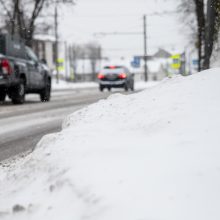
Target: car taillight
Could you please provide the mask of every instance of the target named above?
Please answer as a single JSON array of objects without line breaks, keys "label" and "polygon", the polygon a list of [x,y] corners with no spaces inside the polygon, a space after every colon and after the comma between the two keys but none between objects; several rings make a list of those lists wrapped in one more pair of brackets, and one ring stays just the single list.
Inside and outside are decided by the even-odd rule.
[{"label": "car taillight", "polygon": [[99,73],[97,77],[99,79],[104,79],[105,77],[103,74]]},{"label": "car taillight", "polygon": [[117,67],[115,66],[109,66],[110,69],[115,69]]},{"label": "car taillight", "polygon": [[122,73],[118,75],[118,78],[123,79],[124,79],[128,76],[124,73]]},{"label": "car taillight", "polygon": [[12,69],[8,60],[7,59],[3,59],[2,61],[1,59],[1,64],[0,64],[3,74],[11,74],[12,73]]}]

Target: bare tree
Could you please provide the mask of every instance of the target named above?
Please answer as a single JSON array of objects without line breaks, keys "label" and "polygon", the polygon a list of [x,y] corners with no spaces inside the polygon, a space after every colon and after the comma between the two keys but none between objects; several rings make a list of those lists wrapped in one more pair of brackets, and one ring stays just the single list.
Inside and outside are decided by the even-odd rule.
[{"label": "bare tree", "polygon": [[213,50],[214,43],[218,40],[218,36],[220,24],[220,0],[208,0],[207,5],[207,17],[206,22],[205,41],[205,54],[204,58],[203,69],[207,69],[210,68],[210,61]]},{"label": "bare tree", "polygon": [[197,21],[197,38],[198,56],[198,71],[201,71],[202,67],[202,60],[204,55],[203,54],[204,49],[205,31],[205,19],[204,4],[204,0],[193,0],[195,4],[195,9]]},{"label": "bare tree", "polygon": [[96,78],[96,69],[97,61],[101,59],[101,49],[100,45],[99,45],[95,43],[89,43],[86,45],[87,55],[88,53],[88,58],[90,59],[92,71],[92,76],[94,82]]},{"label": "bare tree", "polygon": [[33,37],[36,27],[36,21],[39,16],[43,11],[48,9],[49,6],[53,6],[54,4],[63,3],[63,4],[68,2],[69,3],[74,4],[74,0],[19,0],[0,0],[0,5],[3,10],[1,11],[6,13],[2,14],[3,17],[4,15],[5,21],[5,26],[10,34],[17,34],[24,39],[25,39],[27,45],[31,46]]},{"label": "bare tree", "polygon": [[71,65],[74,70],[74,73],[76,73],[77,67],[76,69],[78,60],[80,60],[89,59],[91,64],[92,73],[92,77],[94,81],[96,78],[96,71],[97,61],[101,59],[102,56],[101,53],[102,52],[101,47],[99,44],[92,42],[91,42],[84,45],[77,45],[75,44],[70,47],[70,56],[71,62],[70,60]]},{"label": "bare tree", "polygon": [[181,13],[181,21],[182,19],[184,25],[188,27],[190,29],[191,33],[190,40],[191,38],[191,43],[195,45],[198,50],[198,71],[200,71],[202,67],[202,60],[204,48],[204,39],[205,23],[204,4],[204,0],[181,0],[181,1],[178,8]]},{"label": "bare tree", "polygon": [[[198,71],[209,68],[210,64],[210,59],[212,54],[213,48],[213,46],[219,35],[218,35],[220,23],[220,0],[182,0],[179,8],[184,12],[183,15],[188,15],[194,13],[197,22],[196,25],[196,45],[198,49]],[[192,9],[194,10],[192,13]]]},{"label": "bare tree", "polygon": [[[70,46],[70,52],[69,50],[70,58],[70,64],[73,70],[74,74],[77,74],[77,63],[79,59],[83,59],[85,56],[85,52],[83,47],[79,45],[74,44]],[[74,79],[75,80],[76,80],[75,76]]]}]

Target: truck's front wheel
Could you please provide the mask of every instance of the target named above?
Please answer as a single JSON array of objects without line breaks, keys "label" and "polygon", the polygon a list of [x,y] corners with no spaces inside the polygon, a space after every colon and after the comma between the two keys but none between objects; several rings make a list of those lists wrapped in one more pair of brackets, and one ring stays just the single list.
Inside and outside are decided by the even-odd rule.
[{"label": "truck's front wheel", "polygon": [[14,104],[23,104],[25,100],[25,83],[23,79],[21,79],[18,85],[13,88],[11,96],[12,102]]},{"label": "truck's front wheel", "polygon": [[6,97],[6,92],[4,91],[0,91],[0,102],[4,102]]},{"label": "truck's front wheel", "polygon": [[50,80],[47,79],[45,84],[45,88],[40,92],[40,98],[42,102],[46,102],[50,101],[51,91],[51,84]]}]

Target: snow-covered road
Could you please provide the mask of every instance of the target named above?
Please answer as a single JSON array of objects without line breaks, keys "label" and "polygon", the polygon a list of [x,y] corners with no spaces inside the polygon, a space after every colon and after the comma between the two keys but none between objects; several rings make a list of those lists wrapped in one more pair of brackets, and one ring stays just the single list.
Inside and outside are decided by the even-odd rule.
[{"label": "snow-covered road", "polygon": [[27,95],[26,102],[24,105],[13,105],[8,101],[0,106],[0,126],[1,124],[0,133],[0,161],[1,161],[10,157],[33,149],[42,136],[48,133],[56,132],[60,130],[62,121],[65,117],[67,115],[77,110],[82,107],[94,102],[109,95],[107,92],[103,93],[98,92],[96,89],[89,89],[77,90],[70,89],[66,90],[57,90],[52,94],[52,98],[51,102],[47,103],[40,103],[38,95]]},{"label": "snow-covered road", "polygon": [[[51,102],[45,103],[40,103],[38,95],[27,95],[25,105],[13,105],[8,98],[4,104],[0,103],[0,161],[21,153],[25,153],[33,149],[39,140],[46,134],[60,131],[62,120],[69,114],[87,105],[107,97],[116,92],[124,92],[120,89],[115,89],[110,93],[106,91],[102,93],[98,91],[98,83],[69,83],[62,81],[59,84],[53,83],[53,89]],[[144,88],[153,86],[157,82],[148,82],[147,84],[143,82],[136,82],[136,91],[140,91]]]}]

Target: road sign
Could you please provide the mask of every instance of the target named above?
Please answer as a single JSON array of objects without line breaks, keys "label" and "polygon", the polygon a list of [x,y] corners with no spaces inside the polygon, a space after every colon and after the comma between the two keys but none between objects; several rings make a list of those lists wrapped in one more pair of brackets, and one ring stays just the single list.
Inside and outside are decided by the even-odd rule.
[{"label": "road sign", "polygon": [[134,56],[132,63],[131,61],[131,66],[135,68],[139,68],[140,66],[140,56]]},{"label": "road sign", "polygon": [[57,61],[58,67],[57,67],[59,71],[63,71],[64,69],[64,59],[62,58],[58,58]]},{"label": "road sign", "polygon": [[193,65],[196,66],[197,66],[199,62],[198,59],[193,59],[192,62]]},{"label": "road sign", "polygon": [[133,61],[132,60],[131,65],[133,68],[139,68],[141,66],[139,65]]},{"label": "road sign", "polygon": [[180,69],[181,67],[181,55],[180,54],[176,54],[171,56],[172,62],[171,67],[174,69]]}]

